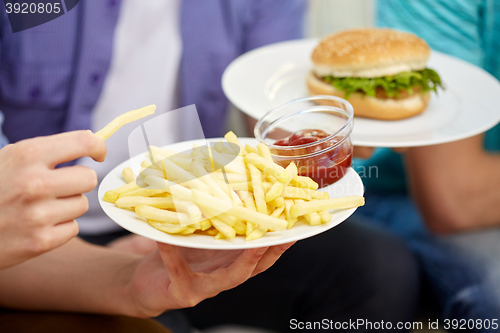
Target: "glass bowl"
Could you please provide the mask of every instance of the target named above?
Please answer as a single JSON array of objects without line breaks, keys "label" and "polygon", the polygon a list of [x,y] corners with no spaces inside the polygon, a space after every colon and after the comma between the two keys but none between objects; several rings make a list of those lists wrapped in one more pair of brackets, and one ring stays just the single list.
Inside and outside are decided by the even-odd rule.
[{"label": "glass bowl", "polygon": [[349,169],[352,161],[353,145],[350,137],[353,127],[353,108],[350,103],[340,97],[318,95],[294,100],[276,107],[264,115],[257,123],[254,130],[254,134],[258,141],[267,145],[271,152],[273,160],[278,164],[286,168],[293,161],[297,166],[299,175],[310,177],[322,187],[332,184],[342,178]]}]

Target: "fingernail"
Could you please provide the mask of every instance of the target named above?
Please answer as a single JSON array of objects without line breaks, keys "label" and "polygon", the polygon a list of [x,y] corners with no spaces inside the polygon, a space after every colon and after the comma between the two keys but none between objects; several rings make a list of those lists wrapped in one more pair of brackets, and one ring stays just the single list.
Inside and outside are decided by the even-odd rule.
[{"label": "fingernail", "polygon": [[261,256],[267,251],[268,247],[263,247],[265,248],[260,248],[256,251],[257,255]]}]

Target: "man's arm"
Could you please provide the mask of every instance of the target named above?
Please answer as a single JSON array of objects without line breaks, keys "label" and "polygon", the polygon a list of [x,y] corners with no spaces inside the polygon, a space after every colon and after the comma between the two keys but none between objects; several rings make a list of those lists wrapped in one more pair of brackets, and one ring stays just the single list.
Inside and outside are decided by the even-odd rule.
[{"label": "man's arm", "polygon": [[167,310],[192,306],[207,298],[215,296],[222,291],[233,288],[270,267],[291,244],[266,248],[237,251],[216,251],[181,248],[165,244],[158,244],[159,250],[147,256],[136,255],[89,244],[76,238],[61,247],[38,257],[11,268],[0,271],[0,307],[30,310],[46,310],[125,315],[139,317],[149,317],[156,316]]},{"label": "man's arm", "polygon": [[479,135],[471,138],[446,144],[422,147],[410,148],[406,154],[406,158],[410,189],[418,205],[429,228],[435,232],[444,233],[456,232],[498,226],[500,225],[500,155],[486,152],[483,148],[483,136]]}]

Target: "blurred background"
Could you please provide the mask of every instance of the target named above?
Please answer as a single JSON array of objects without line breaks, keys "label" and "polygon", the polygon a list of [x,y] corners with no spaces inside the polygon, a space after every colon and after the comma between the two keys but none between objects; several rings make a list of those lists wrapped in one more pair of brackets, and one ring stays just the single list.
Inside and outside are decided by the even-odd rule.
[{"label": "blurred background", "polygon": [[323,37],[331,33],[342,30],[360,27],[371,27],[374,23],[374,0],[309,0],[309,5],[307,19],[305,26],[305,37]]},{"label": "blurred background", "polygon": [[[374,10],[375,0],[309,0],[308,11],[304,28],[304,36],[307,38],[320,38],[340,30],[362,27],[370,27],[374,25]],[[230,113],[226,127],[242,137],[253,136],[247,129],[245,116],[239,111],[231,106]]]}]

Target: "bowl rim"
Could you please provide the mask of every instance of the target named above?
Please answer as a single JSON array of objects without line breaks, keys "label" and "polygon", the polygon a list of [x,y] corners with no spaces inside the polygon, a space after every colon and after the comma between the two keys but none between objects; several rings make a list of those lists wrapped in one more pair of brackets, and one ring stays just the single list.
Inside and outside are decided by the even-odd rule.
[{"label": "bowl rim", "polygon": [[[308,148],[330,140],[342,132],[349,126],[350,126],[348,133],[339,141],[333,145],[319,151],[307,155],[308,156],[313,156],[322,152],[327,149],[334,148],[344,142],[350,135],[353,129],[352,123],[353,125],[354,111],[352,105],[346,100],[337,96],[325,95],[317,95],[296,99],[295,99],[277,106],[270,110],[259,119],[254,127],[254,136],[259,142],[265,144],[268,148],[285,151],[297,149]],[[267,143],[261,136],[259,132],[259,128],[270,115],[277,110],[291,104],[299,102],[319,100],[324,99],[333,100],[345,105],[348,113],[347,121],[343,126],[334,133],[318,141],[301,145],[293,146],[281,146]],[[308,109],[297,112],[291,115],[284,115],[273,121],[273,123],[283,118],[302,113]],[[298,155],[295,157],[306,156],[306,155]],[[280,155],[272,154],[276,156],[282,156]]]}]

